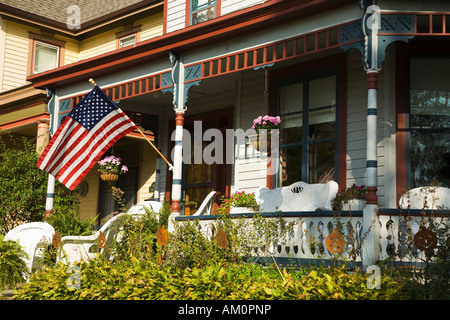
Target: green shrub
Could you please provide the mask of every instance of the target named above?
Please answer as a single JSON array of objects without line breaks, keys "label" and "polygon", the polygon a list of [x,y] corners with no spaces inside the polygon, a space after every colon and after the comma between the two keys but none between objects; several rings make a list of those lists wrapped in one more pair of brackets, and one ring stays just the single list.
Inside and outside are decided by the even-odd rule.
[{"label": "green shrub", "polygon": [[[197,266],[204,266],[214,262],[230,262],[234,263],[242,261],[249,261],[257,259],[260,257],[270,257],[273,246],[276,243],[292,228],[293,223],[286,223],[284,219],[280,218],[274,219],[266,219],[259,215],[249,219],[233,219],[228,215],[221,215],[206,229],[202,229],[200,222],[198,220],[192,221],[185,221],[182,223],[176,223],[174,232],[172,232],[169,238],[169,243],[167,247],[167,259],[168,263],[181,268]],[[220,229],[225,233],[228,243],[225,248],[220,248],[215,237]]]},{"label": "green shrub", "polygon": [[114,255],[114,262],[120,262],[133,263],[137,261],[145,262],[146,261],[151,261],[161,256],[162,253],[157,244],[156,234],[163,224],[167,228],[168,215],[165,212],[164,205],[160,213],[156,213],[146,207],[143,208],[147,213],[137,219],[130,216],[122,216],[123,229],[120,241],[115,241],[113,245]]},{"label": "green shrub", "polygon": [[97,216],[90,219],[81,219],[78,211],[74,208],[70,209],[70,208],[65,211],[58,210],[52,213],[47,220],[48,223],[52,225],[55,230],[62,236],[73,235],[83,236],[92,234],[95,225],[97,221]]},{"label": "green shrub", "polygon": [[253,264],[234,264],[214,263],[203,267],[179,268],[153,263],[128,265],[122,264],[113,265],[109,262],[98,259],[80,265],[80,289],[69,289],[66,283],[68,276],[67,267],[62,265],[33,275],[30,282],[26,283],[14,299],[148,299],[181,300],[186,299],[217,300],[224,299],[231,300],[310,299],[397,299],[402,298],[399,284],[386,277],[382,279],[380,291],[367,289],[367,276],[360,273],[349,274],[344,268],[316,270],[279,270],[274,267],[265,267]]},{"label": "green shrub", "polygon": [[18,284],[22,283],[25,279],[29,272],[27,265],[24,260],[27,256],[27,254],[22,248],[19,244],[13,241],[3,241],[3,236],[0,235],[0,288],[3,288],[5,286],[10,287],[14,287]]},{"label": "green shrub", "polygon": [[[0,130],[0,233],[5,234],[17,225],[28,222],[41,221],[44,219],[48,179],[48,174],[35,166],[39,157],[36,151],[36,138],[28,138],[6,133]],[[71,191],[61,184],[60,182],[56,181],[55,187],[54,210],[64,212],[71,208],[77,208],[78,202],[75,192]]]}]

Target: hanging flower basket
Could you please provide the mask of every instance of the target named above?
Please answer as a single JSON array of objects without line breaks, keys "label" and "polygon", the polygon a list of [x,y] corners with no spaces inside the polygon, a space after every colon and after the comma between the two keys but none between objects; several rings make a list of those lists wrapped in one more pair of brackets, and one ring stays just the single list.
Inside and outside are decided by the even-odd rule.
[{"label": "hanging flower basket", "polygon": [[127,172],[128,170],[127,166],[121,164],[121,159],[117,157],[112,156],[108,156],[99,161],[98,162],[99,166],[100,178],[104,181],[117,181],[119,177],[119,175]]},{"label": "hanging flower basket", "polygon": [[119,177],[119,175],[118,173],[114,173],[110,172],[111,173],[105,172],[101,172],[100,177],[103,181],[117,181]]},{"label": "hanging flower basket", "polygon": [[[263,152],[267,152],[271,150],[271,142],[270,135],[264,134],[260,133],[262,134],[258,134],[250,135],[249,137],[250,141],[255,149],[258,151]],[[265,140],[267,142],[262,142]]]},{"label": "hanging flower basket", "polygon": [[[257,134],[251,135],[250,134],[249,138],[252,144],[255,149],[261,152],[270,152],[271,148],[271,133],[273,129],[276,129],[281,122],[280,116],[275,117],[267,115],[264,116],[260,116],[253,121],[252,129],[256,130]],[[276,133],[279,134],[279,131]]]}]

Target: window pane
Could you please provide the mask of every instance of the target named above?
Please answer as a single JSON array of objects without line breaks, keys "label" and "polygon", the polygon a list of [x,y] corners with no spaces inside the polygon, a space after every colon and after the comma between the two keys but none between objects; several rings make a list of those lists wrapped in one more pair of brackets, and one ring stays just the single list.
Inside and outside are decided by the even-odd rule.
[{"label": "window pane", "polygon": [[53,46],[38,42],[35,43],[35,47],[34,68],[33,67],[34,73],[42,72],[58,67],[58,57],[59,47]]},{"label": "window pane", "polygon": [[303,102],[303,83],[297,83],[290,85],[284,86],[280,88],[280,115],[282,120],[281,127],[280,145],[284,145],[303,141],[302,140]]},{"label": "window pane", "polygon": [[203,10],[199,11],[198,11],[192,14],[192,23],[193,25],[207,21],[214,18],[215,16],[215,9],[214,7],[210,7]]},{"label": "window pane", "polygon": [[449,161],[450,143],[450,132],[445,132],[422,130],[413,130],[411,133],[411,144],[410,148],[411,164],[411,178],[412,188],[431,185],[435,179],[441,186],[450,187],[450,163],[446,162],[446,157]]},{"label": "window pane", "polygon": [[335,160],[335,144],[334,140],[329,142],[313,143],[309,144],[308,169],[308,183],[319,183],[323,177],[332,173],[331,176],[334,176]]},{"label": "window pane", "polygon": [[410,106],[410,122],[411,128],[435,128],[450,127],[450,79],[448,75],[450,71],[450,59],[433,59],[417,58],[411,60]]},{"label": "window pane", "polygon": [[193,0],[192,4],[192,8],[195,10],[203,6],[206,6],[215,4],[215,0]]},{"label": "window pane", "polygon": [[309,102],[309,110],[320,108],[327,107],[335,107],[336,103],[336,77],[334,76],[327,77],[314,80],[309,82],[309,95],[310,93]]},{"label": "window pane", "polygon": [[136,42],[136,36],[134,33],[133,35],[122,38],[119,41],[119,48],[122,48],[127,46],[134,45]]},{"label": "window pane", "polygon": [[450,150],[450,80],[448,76],[450,69],[450,58],[411,58],[410,63],[410,167],[411,188],[429,185],[434,181],[443,186],[450,186],[449,175],[449,169],[450,163],[446,163]]},{"label": "window pane", "polygon": [[281,186],[287,186],[291,184],[302,180],[302,150],[301,145],[300,147],[280,148],[280,159],[281,171],[280,180]]}]

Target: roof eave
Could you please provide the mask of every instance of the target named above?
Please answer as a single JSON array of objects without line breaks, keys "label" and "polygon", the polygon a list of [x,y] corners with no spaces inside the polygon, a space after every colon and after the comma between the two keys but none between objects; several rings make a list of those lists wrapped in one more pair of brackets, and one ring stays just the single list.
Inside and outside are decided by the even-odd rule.
[{"label": "roof eave", "polygon": [[60,87],[108,74],[168,57],[168,51],[177,51],[181,52],[235,38],[251,32],[260,31],[278,25],[317,14],[323,12],[354,3],[357,4],[355,0],[308,0],[295,2],[280,0],[272,0],[259,5],[238,11],[206,22],[201,24],[192,26],[141,42],[134,47],[121,49],[103,54],[41,73],[27,78],[36,88],[55,87]]}]

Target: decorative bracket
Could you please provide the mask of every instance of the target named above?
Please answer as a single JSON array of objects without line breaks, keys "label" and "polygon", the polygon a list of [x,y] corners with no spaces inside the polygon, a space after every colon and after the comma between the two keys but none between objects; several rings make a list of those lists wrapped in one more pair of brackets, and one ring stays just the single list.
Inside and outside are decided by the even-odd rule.
[{"label": "decorative bracket", "polygon": [[[385,58],[386,50],[389,44],[399,41],[407,42],[415,36],[411,35],[414,31],[414,15],[397,15],[389,14],[381,15],[381,12],[370,13],[366,10],[361,20],[362,21],[342,26],[340,30],[340,41],[343,45],[340,47],[345,51],[355,47],[361,52],[363,65],[366,70],[372,69],[377,70],[381,69],[381,65]],[[373,43],[373,33],[368,24],[374,21],[378,21],[378,29],[376,33],[376,44]],[[361,5],[365,10],[366,5],[363,5],[364,1],[361,1]],[[354,41],[359,39],[364,39],[359,41]]]}]

